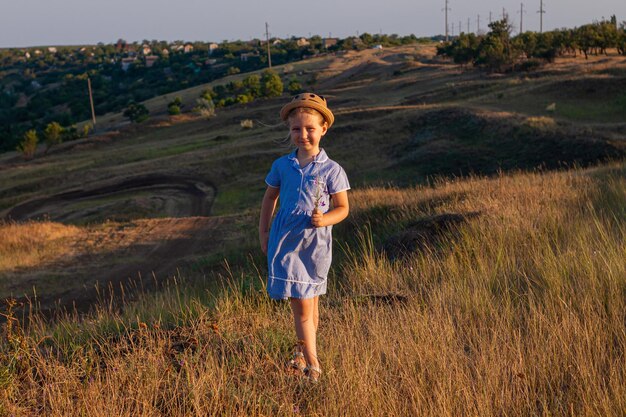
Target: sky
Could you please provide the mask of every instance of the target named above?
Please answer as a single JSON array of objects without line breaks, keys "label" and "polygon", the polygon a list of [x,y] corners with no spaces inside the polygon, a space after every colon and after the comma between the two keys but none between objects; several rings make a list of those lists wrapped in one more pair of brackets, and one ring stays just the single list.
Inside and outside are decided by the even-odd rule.
[{"label": "sky", "polygon": [[[310,3],[281,0],[85,0],[0,0],[0,47],[95,44],[99,42],[112,43],[121,38],[131,42],[145,39],[199,41],[246,40],[265,37],[265,21],[269,24],[270,36],[281,37],[318,35],[322,36],[345,37],[360,34],[364,32],[424,36],[440,34],[445,32],[444,13],[445,0],[318,0]],[[626,0],[544,0],[544,30],[578,26],[615,15],[620,22],[626,20]],[[484,31],[491,11],[493,19],[501,18],[503,7],[518,28],[519,21],[520,0],[449,0],[449,29],[457,34],[460,21],[465,32],[470,18],[470,31],[474,32],[480,14],[480,28]],[[539,30],[539,0],[523,1],[525,10],[523,26],[525,30]]]}]

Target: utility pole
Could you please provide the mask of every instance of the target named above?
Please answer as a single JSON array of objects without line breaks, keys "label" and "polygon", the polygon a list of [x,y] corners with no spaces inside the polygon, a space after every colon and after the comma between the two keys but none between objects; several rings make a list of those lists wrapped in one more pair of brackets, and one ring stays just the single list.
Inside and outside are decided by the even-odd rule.
[{"label": "utility pole", "polygon": [[443,10],[445,11],[445,39],[447,43],[449,40],[449,32],[448,15],[448,11],[452,11],[451,10],[448,5],[449,1],[447,0],[445,0],[445,6]]},{"label": "utility pole", "polygon": [[459,21],[458,32],[459,32],[459,36],[461,35],[462,27],[462,21]]},{"label": "utility pole", "polygon": [[477,17],[477,32],[476,30],[477,36],[480,32],[480,14],[478,14]]},{"label": "utility pole", "polygon": [[520,16],[520,22],[519,33],[523,33],[523,14],[527,12],[524,9],[524,5],[522,2],[520,5],[520,12],[519,10]]},{"label": "utility pole", "polygon": [[272,68],[271,57],[270,47],[269,28],[267,21],[265,24],[266,28],[266,38],[267,44],[268,62],[270,70]]},{"label": "utility pole", "polygon": [[540,9],[537,13],[541,14],[540,15],[540,33],[544,32],[543,31],[543,14],[547,13],[543,7],[543,0],[540,0]]},{"label": "utility pole", "polygon": [[502,13],[502,18],[503,20],[507,19],[507,16],[505,8],[503,6]]},{"label": "utility pole", "polygon": [[467,32],[469,35],[470,31],[470,18],[468,18],[467,21]]},{"label": "utility pole", "polygon": [[93,126],[94,130],[96,125],[96,120],[94,106],[90,79],[89,77],[87,78],[88,82],[88,89],[90,101],[92,117]]},{"label": "utility pole", "polygon": [[492,21],[492,13],[490,10],[489,15],[489,22],[491,25]]}]

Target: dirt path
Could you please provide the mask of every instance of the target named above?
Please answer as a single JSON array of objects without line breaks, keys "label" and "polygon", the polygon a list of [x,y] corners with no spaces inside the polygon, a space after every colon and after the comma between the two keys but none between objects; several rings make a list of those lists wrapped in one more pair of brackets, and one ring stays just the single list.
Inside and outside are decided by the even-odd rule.
[{"label": "dirt path", "polygon": [[80,220],[84,222],[89,221],[111,219],[125,220],[139,217],[153,217],[165,215],[174,217],[185,216],[208,216],[217,191],[213,185],[196,178],[158,174],[144,176],[116,179],[53,195],[28,201],[17,205],[7,210],[2,216],[6,219],[19,221],[44,218],[62,222]]}]

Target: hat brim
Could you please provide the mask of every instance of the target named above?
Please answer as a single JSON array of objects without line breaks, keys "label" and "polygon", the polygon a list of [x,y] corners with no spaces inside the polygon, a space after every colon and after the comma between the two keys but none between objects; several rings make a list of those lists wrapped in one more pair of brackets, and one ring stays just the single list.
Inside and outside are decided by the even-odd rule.
[{"label": "hat brim", "polygon": [[283,121],[287,120],[290,112],[295,109],[301,107],[311,108],[321,113],[325,120],[328,124],[328,129],[334,122],[334,116],[332,112],[326,107],[313,101],[299,101],[295,102],[291,102],[282,107],[280,111],[280,116]]}]

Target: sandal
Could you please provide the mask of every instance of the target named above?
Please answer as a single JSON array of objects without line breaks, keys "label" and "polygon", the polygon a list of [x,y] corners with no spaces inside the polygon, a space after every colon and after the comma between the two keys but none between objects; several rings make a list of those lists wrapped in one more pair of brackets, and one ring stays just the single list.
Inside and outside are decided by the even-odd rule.
[{"label": "sandal", "polygon": [[288,372],[293,373],[302,374],[306,368],[306,361],[303,352],[297,350],[292,353],[292,357],[287,363],[286,367]]},{"label": "sandal", "polygon": [[322,371],[319,367],[311,366],[306,366],[308,367],[304,368],[303,372],[305,376],[310,382],[314,383],[318,383],[322,373]]}]

